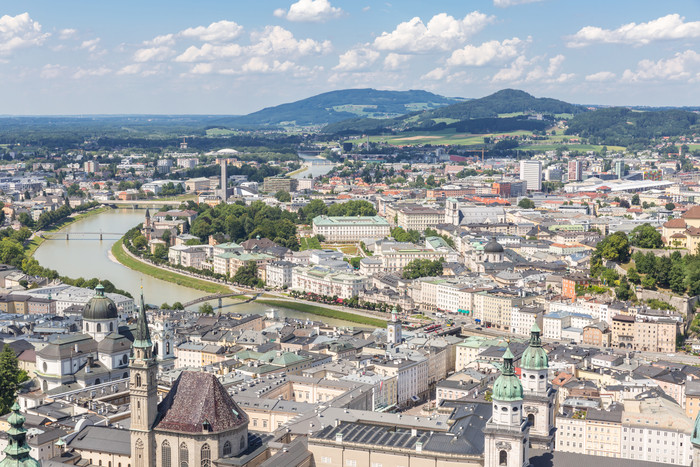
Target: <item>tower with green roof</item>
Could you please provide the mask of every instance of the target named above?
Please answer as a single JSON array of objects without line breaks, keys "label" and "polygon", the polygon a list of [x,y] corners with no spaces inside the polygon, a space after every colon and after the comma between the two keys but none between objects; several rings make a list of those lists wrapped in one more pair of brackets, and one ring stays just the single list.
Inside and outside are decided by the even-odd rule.
[{"label": "tower with green roof", "polygon": [[23,426],[26,418],[20,414],[20,406],[15,402],[11,408],[12,412],[7,420],[11,427],[7,430],[8,439],[8,446],[4,449],[5,457],[0,463],[0,467],[38,467],[42,464],[30,456],[30,448],[27,444],[26,439],[27,430]]},{"label": "tower with green roof", "polygon": [[549,366],[547,353],[542,346],[540,329],[536,322],[532,325],[530,341],[520,360],[522,385],[524,389],[524,401],[523,410],[524,416],[530,424],[531,446],[540,449],[552,449],[554,445],[553,441],[555,429],[554,424],[554,418],[556,390],[549,384],[548,373]]},{"label": "tower with green roof", "polygon": [[391,321],[387,323],[387,344],[400,344],[402,340],[402,325],[398,317],[397,306],[393,306],[391,314]]},{"label": "tower with green roof", "polygon": [[503,363],[501,367],[501,373],[494,383],[492,393],[492,415],[484,429],[485,440],[484,449],[484,467],[494,467],[498,466],[513,467],[526,467],[529,463],[529,423],[523,419],[522,413],[523,397],[523,387],[519,378],[515,373],[514,357],[509,347],[507,347],[503,356]]},{"label": "tower with green roof", "polygon": [[696,467],[700,466],[700,412],[695,420],[693,430],[691,435],[692,457],[692,466]]}]

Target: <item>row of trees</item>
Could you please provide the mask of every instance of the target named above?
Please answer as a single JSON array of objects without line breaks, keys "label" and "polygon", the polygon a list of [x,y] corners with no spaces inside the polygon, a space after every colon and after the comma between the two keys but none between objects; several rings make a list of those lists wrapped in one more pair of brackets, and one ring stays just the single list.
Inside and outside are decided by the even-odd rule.
[{"label": "row of trees", "polygon": [[421,259],[413,260],[407,264],[403,271],[403,278],[408,279],[416,279],[422,277],[442,276],[443,269],[444,257],[437,260]]}]

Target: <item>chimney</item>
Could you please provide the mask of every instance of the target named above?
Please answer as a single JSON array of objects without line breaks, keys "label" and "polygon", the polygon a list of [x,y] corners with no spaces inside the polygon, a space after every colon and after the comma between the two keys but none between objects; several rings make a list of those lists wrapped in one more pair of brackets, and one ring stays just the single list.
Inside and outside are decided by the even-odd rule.
[{"label": "chimney", "polygon": [[422,452],[423,444],[423,443],[419,441],[419,442],[416,443],[416,452]]},{"label": "chimney", "polygon": [[343,440],[343,433],[341,432],[337,433],[336,432],[335,440],[336,444],[342,444]]}]

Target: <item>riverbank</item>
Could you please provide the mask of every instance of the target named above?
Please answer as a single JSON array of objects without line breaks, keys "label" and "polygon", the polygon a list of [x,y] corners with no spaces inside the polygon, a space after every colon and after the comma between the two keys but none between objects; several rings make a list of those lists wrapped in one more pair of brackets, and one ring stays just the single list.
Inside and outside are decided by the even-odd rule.
[{"label": "riverbank", "polygon": [[101,207],[83,212],[80,213],[75,216],[68,217],[60,223],[55,225],[48,229],[34,233],[34,237],[29,241],[25,247],[27,256],[33,256],[36,251],[46,239],[41,237],[40,233],[45,232],[50,233],[57,232],[66,227],[86,218],[108,211],[113,208],[107,206],[101,206]]},{"label": "riverbank", "polygon": [[231,293],[231,289],[227,286],[191,277],[151,265],[138,259],[125,249],[123,245],[123,239],[119,239],[112,247],[110,251],[114,258],[121,264],[131,269],[164,281],[178,285],[210,293],[221,293],[226,294]]},{"label": "riverbank", "polygon": [[379,328],[386,327],[386,321],[377,318],[373,318],[356,314],[351,312],[335,310],[305,303],[296,301],[271,300],[265,299],[256,299],[257,303],[285,308],[320,316],[337,319]]}]

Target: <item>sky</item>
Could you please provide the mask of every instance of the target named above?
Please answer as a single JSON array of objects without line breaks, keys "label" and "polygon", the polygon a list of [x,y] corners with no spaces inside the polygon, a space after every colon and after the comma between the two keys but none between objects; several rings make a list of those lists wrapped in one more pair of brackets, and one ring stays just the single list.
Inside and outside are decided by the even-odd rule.
[{"label": "sky", "polygon": [[351,0],[123,0],[116,2],[85,0],[1,0],[0,5],[0,115],[145,114],[241,114],[339,89],[370,87],[389,90],[423,89],[446,96],[479,98],[505,88],[521,89],[539,97],[552,97],[578,104],[673,106],[700,106],[700,0],[465,0],[455,1],[397,0],[389,1]]}]

